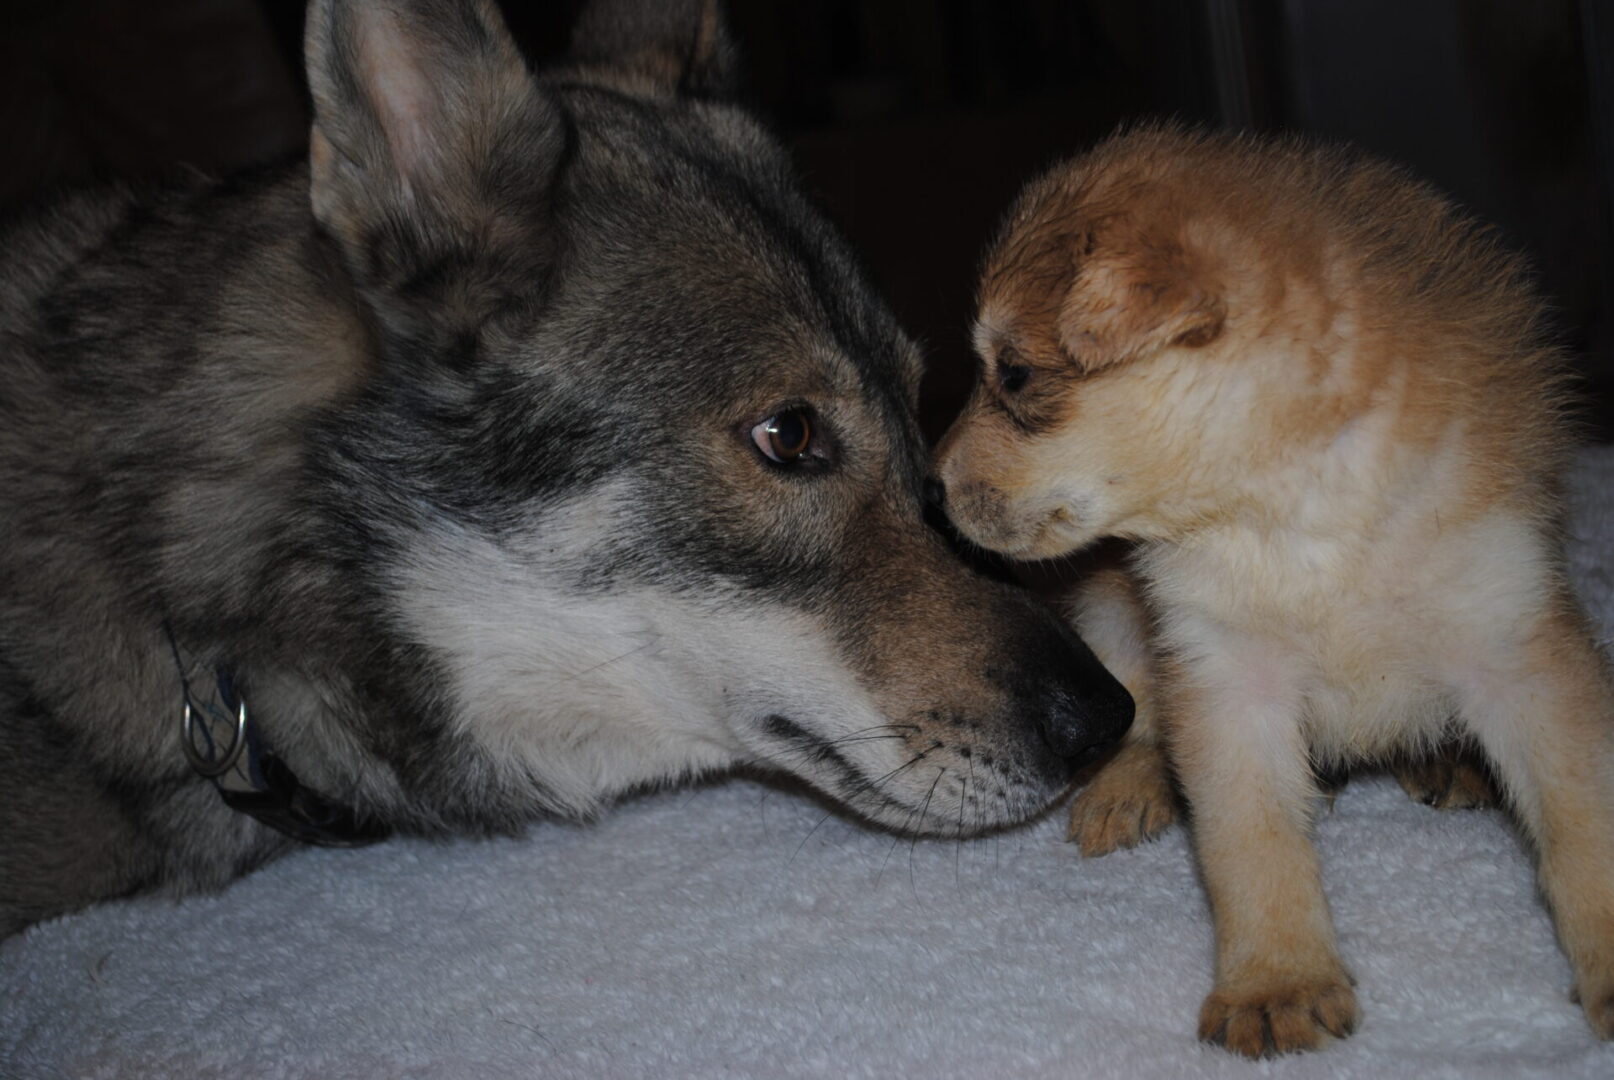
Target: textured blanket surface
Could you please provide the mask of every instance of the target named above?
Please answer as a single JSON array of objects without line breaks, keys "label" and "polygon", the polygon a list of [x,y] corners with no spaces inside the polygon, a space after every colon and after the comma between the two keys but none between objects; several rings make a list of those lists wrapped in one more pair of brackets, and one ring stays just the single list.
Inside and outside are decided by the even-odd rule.
[{"label": "textured blanket surface", "polygon": [[[1358,1035],[1319,1053],[1252,1065],[1194,1041],[1194,1016],[1211,980],[1210,919],[1182,829],[1140,849],[1086,862],[1062,838],[1057,815],[1001,836],[962,843],[899,840],[859,827],[801,794],[741,779],[631,800],[592,826],[545,826],[516,841],[437,843],[400,841],[357,852],[303,851],[248,877],[216,897],[118,902],[36,927],[0,946],[0,1075],[8,1078],[869,1077],[1614,1077],[1614,1046],[1596,1043],[1568,994],[1570,980],[1518,835],[1498,811],[1438,812],[1409,801],[1391,780],[1355,779],[1317,826],[1318,844],[1344,956],[1357,977],[1364,1020]],[[1614,447],[1589,453],[1577,467],[1570,555],[1575,581],[1607,647],[1614,634]]]}]

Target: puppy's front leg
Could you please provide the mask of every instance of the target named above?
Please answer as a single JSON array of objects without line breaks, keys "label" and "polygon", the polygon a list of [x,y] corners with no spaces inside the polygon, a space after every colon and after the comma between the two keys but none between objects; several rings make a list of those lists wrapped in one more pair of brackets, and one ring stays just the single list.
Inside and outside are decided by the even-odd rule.
[{"label": "puppy's front leg", "polygon": [[1338,957],[1316,856],[1308,835],[1314,788],[1299,720],[1301,697],[1298,668],[1260,645],[1248,645],[1233,654],[1195,652],[1196,660],[1161,664],[1170,753],[1192,809],[1195,841],[1216,924],[1217,955],[1215,988],[1201,1006],[1199,1037],[1250,1057],[1316,1048],[1330,1036],[1343,1037],[1354,1029],[1358,1014],[1350,978]]}]

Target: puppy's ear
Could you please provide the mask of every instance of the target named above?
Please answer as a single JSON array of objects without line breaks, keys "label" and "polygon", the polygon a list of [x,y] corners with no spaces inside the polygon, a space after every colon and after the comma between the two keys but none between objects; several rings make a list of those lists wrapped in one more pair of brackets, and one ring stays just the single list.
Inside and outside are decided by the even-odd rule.
[{"label": "puppy's ear", "polygon": [[311,198],[315,218],[337,241],[361,291],[396,292],[434,267],[466,265],[482,258],[539,250],[549,187],[564,146],[564,128],[558,111],[540,92],[490,0],[312,0],[304,43],[314,112],[310,146]]},{"label": "puppy's ear", "polygon": [[625,78],[631,86],[653,92],[704,98],[732,97],[737,81],[737,55],[718,0],[592,0],[580,16],[571,44],[571,57],[581,66]]},{"label": "puppy's ear", "polygon": [[1202,347],[1216,340],[1222,333],[1227,313],[1221,291],[1204,261],[1180,243],[1126,234],[1083,238],[1084,252],[1078,257],[1075,280],[1059,313],[1060,344],[1085,368],[1106,365],[1166,347]]}]

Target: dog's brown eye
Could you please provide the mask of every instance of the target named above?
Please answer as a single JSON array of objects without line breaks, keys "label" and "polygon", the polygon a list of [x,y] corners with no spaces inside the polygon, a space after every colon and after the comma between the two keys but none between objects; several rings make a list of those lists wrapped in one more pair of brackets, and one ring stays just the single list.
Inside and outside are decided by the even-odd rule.
[{"label": "dog's brown eye", "polygon": [[998,377],[1001,388],[1006,392],[1013,393],[1023,388],[1031,374],[1030,368],[1023,365],[1014,365],[1001,365],[998,370]]},{"label": "dog's brown eye", "polygon": [[812,447],[813,433],[811,420],[805,409],[791,409],[772,416],[755,425],[751,430],[752,441],[769,460],[781,464],[792,464],[804,457]]}]

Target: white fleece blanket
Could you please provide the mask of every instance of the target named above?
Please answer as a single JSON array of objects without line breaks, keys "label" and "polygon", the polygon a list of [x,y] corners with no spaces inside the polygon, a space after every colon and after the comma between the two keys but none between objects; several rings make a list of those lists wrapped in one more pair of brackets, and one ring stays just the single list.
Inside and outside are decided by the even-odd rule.
[{"label": "white fleece blanket", "polygon": [[[1364,1018],[1359,1034],[1322,1052],[1253,1065],[1195,1042],[1194,1017],[1211,980],[1211,923],[1182,830],[1137,850],[1087,862],[1062,841],[1058,818],[978,842],[907,842],[861,828],[801,795],[743,779],[632,800],[595,825],[538,827],[520,841],[391,844],[357,852],[301,851],[209,898],[116,902],[38,927],[0,946],[0,1075],[8,1078],[877,1077],[1534,1077],[1614,1078],[1614,1046],[1596,1043],[1568,994],[1570,979],[1517,835],[1498,811],[1438,812],[1409,801],[1388,779],[1354,780],[1319,824],[1318,842],[1343,954],[1357,976]],[[1570,553],[1578,586],[1607,643],[1614,635],[1614,447],[1588,454],[1578,467]]]}]

